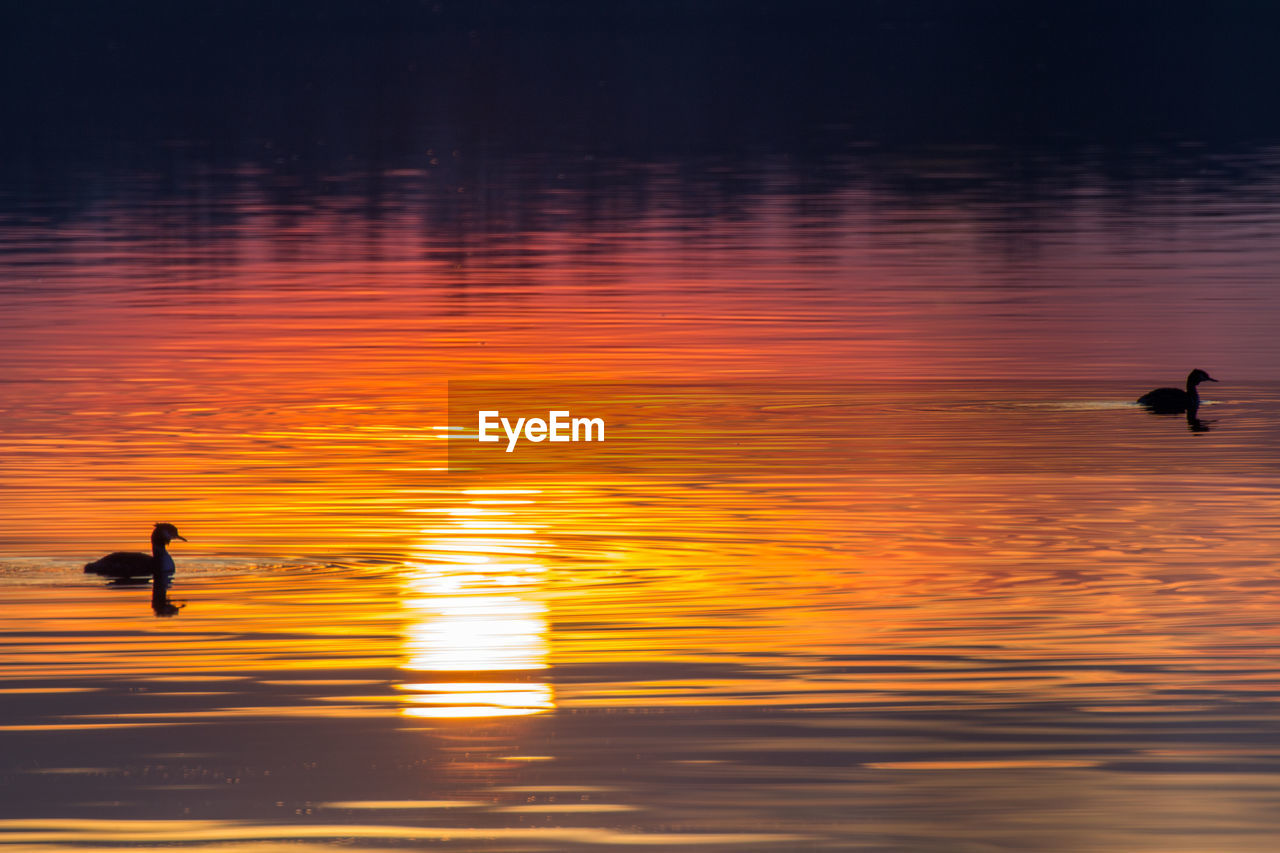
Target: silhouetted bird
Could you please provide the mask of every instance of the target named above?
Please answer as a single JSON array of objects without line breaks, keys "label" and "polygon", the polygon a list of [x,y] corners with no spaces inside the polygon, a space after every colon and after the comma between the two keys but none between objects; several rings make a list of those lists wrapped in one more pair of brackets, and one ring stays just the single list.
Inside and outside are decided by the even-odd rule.
[{"label": "silhouetted bird", "polygon": [[152,555],[139,552],[115,552],[84,566],[84,572],[119,579],[137,578],[158,576],[166,578],[175,572],[174,562],[166,549],[168,542],[174,539],[186,541],[178,532],[174,525],[167,523],[157,523],[151,535]]},{"label": "silhouetted bird", "polygon": [[1194,369],[1187,377],[1185,390],[1170,387],[1158,388],[1140,397],[1137,402],[1154,412],[1165,414],[1176,414],[1186,412],[1193,412],[1198,408],[1200,400],[1196,386],[1204,381],[1218,382],[1201,369]]}]

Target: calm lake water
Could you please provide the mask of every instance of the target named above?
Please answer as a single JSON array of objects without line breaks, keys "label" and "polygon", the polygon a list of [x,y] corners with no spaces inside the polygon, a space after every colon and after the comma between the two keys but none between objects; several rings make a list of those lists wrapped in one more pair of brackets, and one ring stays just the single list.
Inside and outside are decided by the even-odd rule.
[{"label": "calm lake water", "polygon": [[[1015,851],[1272,851],[1280,832],[1280,308],[1280,153],[1176,147],[1036,156],[986,148],[856,153],[819,159],[522,157],[434,149],[409,162],[326,172],[264,161],[75,175],[0,196],[0,783],[0,845],[39,850],[201,845],[251,851],[408,847],[508,851],[601,849]],[[622,458],[591,465],[465,468],[450,456],[449,383],[502,382],[531,398],[583,383],[633,397],[618,417],[650,417]],[[109,550],[143,549],[154,521],[177,524],[175,617],[156,617],[147,586],[109,586],[80,567]],[[1214,374],[1197,421],[1143,412],[1132,400],[1156,385],[1178,385],[1194,366]]]}]

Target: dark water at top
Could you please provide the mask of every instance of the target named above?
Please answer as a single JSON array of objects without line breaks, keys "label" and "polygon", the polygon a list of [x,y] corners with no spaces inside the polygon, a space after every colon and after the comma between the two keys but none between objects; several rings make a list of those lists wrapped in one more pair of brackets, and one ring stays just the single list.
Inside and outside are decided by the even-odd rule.
[{"label": "dark water at top", "polygon": [[[1278,498],[1280,157],[1253,97],[1267,78],[1268,14],[1228,5],[1210,21],[1176,3],[1154,18],[1128,7],[1035,13],[1010,5],[868,7],[624,4],[609,12],[559,4],[387,4],[374,14],[328,4],[193,11],[135,3],[118,16],[76,4],[9,10],[10,126],[0,211],[0,845],[39,850],[218,844],[253,850],[440,846],[445,849],[1270,851],[1280,830]],[[456,451],[462,388],[506,388],[534,408],[585,389],[626,441],[600,460],[477,463]],[[175,616],[157,616],[147,586],[110,586],[79,567],[109,550],[143,547],[154,521],[177,523]],[[1146,413],[1133,400],[1156,385],[1178,385],[1194,366],[1215,375],[1194,418]]]}]

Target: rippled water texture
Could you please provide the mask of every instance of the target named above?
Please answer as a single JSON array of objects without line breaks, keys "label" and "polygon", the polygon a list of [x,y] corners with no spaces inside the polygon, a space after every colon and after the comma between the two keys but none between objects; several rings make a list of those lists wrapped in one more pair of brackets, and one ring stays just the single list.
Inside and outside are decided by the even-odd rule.
[{"label": "rippled water texture", "polygon": [[[313,173],[259,166],[193,169],[178,183],[134,172],[5,197],[0,246],[0,781],[0,844],[35,850],[213,844],[232,850],[413,847],[507,851],[592,849],[1270,851],[1280,831],[1280,640],[1277,245],[1276,158],[1174,150],[1011,164],[999,152],[940,150],[908,157],[870,153],[818,161],[492,157],[443,150],[402,167]],[[464,466],[450,452],[449,389],[470,380],[540,391],[587,382],[610,390],[617,419],[646,425],[607,465]],[[175,617],[156,617],[148,586],[110,586],[79,568],[108,550],[143,549],[154,521],[177,524]],[[1193,366],[1215,375],[1197,419],[1148,414],[1132,401],[1155,385],[1177,385]]]}]

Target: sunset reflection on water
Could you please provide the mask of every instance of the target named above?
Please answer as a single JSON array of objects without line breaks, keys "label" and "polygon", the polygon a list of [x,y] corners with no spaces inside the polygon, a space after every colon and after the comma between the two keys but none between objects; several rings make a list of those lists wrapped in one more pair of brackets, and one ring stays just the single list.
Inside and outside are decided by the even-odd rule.
[{"label": "sunset reflection on water", "polygon": [[[518,510],[534,503],[531,490],[471,490],[460,506],[440,509],[441,525],[413,547],[413,555],[423,561],[407,561],[401,605],[405,612],[405,671],[434,675],[441,681],[399,684],[406,716],[427,718],[490,717],[544,713],[555,708],[552,686],[532,680],[513,683],[487,680],[486,676],[525,673],[531,680],[548,667],[550,625],[547,604],[538,598],[547,568],[538,558],[537,530],[518,520]],[[452,676],[468,680],[446,680]]]},{"label": "sunset reflection on water", "polygon": [[[1274,836],[1280,760],[1273,743],[1280,587],[1275,571],[1280,390],[1261,366],[1277,362],[1271,274],[1280,189],[1263,181],[1256,204],[1233,211],[1197,186],[1114,186],[1092,167],[1045,179],[1032,228],[987,158],[956,153],[918,164],[836,162],[818,189],[786,164],[684,173],[638,163],[600,164],[564,184],[513,160],[491,185],[523,188],[518,203],[460,191],[425,172],[339,174],[315,183],[257,168],[193,178],[201,204],[185,209],[145,175],[48,221],[25,221],[1,236],[0,345],[7,358],[0,404],[0,572],[5,604],[0,650],[13,797],[0,807],[0,831],[45,847],[224,840],[267,846],[285,839],[476,840],[477,850],[699,844],[715,850],[889,848],[953,851],[957,837],[997,838],[1011,850],[1070,834],[1073,849],[1173,850],[1197,826]],[[521,388],[530,406],[580,383],[603,390],[612,438],[591,461],[462,465],[447,397],[464,382]],[[109,588],[80,567],[109,550],[143,548],[153,523],[173,521],[190,541],[175,547],[177,616],[156,620],[145,588]],[[1209,432],[1138,410],[1136,395],[1190,370],[1185,341],[1144,331],[1182,305],[1196,317],[1198,363],[1220,380],[1202,411]],[[1190,238],[1169,270],[1169,228]]]}]

